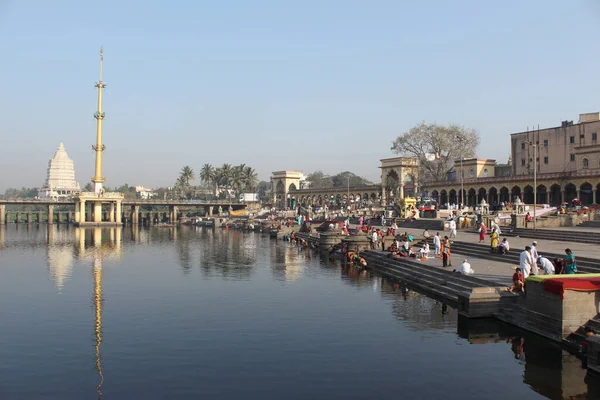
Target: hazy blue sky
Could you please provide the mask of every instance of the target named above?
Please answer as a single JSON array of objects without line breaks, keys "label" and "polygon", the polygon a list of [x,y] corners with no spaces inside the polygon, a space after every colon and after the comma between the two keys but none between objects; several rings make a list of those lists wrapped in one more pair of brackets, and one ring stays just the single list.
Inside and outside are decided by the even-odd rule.
[{"label": "hazy blue sky", "polygon": [[93,84],[97,80],[99,46],[104,44],[105,113],[105,174],[109,186],[126,183],[150,186],[172,185],[183,164],[199,169],[202,164],[245,163],[255,166],[261,179],[268,179],[271,171],[286,169],[332,173],[350,170],[374,180],[379,180],[378,159],[393,156],[389,146],[395,137],[419,122],[458,123],[479,130],[483,138],[478,155],[505,162],[509,152],[509,133],[526,130],[528,125],[555,126],[565,119],[577,120],[579,113],[600,111],[598,42],[600,22],[600,4],[593,0],[423,1],[380,0],[260,1],[54,1],[0,0],[0,169],[0,192],[9,187],[43,185],[48,161],[61,141],[75,162],[77,178],[83,186],[93,175],[93,145],[95,138],[96,93]]}]

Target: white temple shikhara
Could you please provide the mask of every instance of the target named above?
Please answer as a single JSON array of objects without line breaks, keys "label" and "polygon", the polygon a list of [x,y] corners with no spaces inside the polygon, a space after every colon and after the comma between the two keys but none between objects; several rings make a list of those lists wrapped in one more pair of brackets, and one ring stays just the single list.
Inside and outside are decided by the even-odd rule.
[{"label": "white temple shikhara", "polygon": [[75,180],[74,162],[68,156],[65,150],[63,143],[60,143],[58,148],[53,158],[49,161],[45,186],[38,191],[38,197],[43,198],[49,198],[54,199],[69,198],[74,194],[80,191],[80,186]]},{"label": "white temple shikhara", "polygon": [[[102,124],[105,114],[102,110],[102,99],[103,89],[107,86],[102,80],[103,52],[101,47],[100,52],[100,78],[95,86],[98,90],[98,110],[93,114],[97,121],[97,127],[96,144],[91,146],[95,153],[95,174],[92,179],[94,192],[81,192],[75,199],[75,223],[78,225],[92,225],[96,226],[105,225],[121,225],[121,203],[124,197],[123,193],[109,192],[105,192],[103,185],[105,179],[102,175],[102,154],[106,147],[102,142]],[[103,217],[103,203],[109,206],[107,221]]]}]

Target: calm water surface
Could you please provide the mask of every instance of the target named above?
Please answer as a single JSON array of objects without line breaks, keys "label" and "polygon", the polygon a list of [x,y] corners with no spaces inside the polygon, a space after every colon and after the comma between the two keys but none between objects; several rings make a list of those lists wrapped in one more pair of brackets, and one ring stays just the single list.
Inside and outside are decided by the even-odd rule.
[{"label": "calm water surface", "polygon": [[380,277],[342,267],[339,262],[320,259],[318,255],[285,246],[259,234],[189,228],[117,229],[79,229],[62,226],[0,226],[0,399],[184,399],[396,399],[400,398],[477,399],[598,398],[595,380],[584,381],[586,373],[577,359],[548,342],[491,321],[459,321],[455,309]]}]

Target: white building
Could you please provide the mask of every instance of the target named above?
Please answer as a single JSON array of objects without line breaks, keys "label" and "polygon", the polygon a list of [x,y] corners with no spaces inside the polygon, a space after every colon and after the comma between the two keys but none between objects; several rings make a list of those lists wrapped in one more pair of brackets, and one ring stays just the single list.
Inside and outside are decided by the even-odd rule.
[{"label": "white building", "polygon": [[60,143],[58,148],[53,158],[49,161],[45,186],[38,191],[38,197],[55,199],[68,198],[81,190],[79,185],[75,180],[74,164],[65,151],[63,143]]},{"label": "white building", "polygon": [[154,190],[150,188],[146,188],[142,186],[136,186],[135,189],[137,194],[141,200],[146,200],[156,196],[157,194]]}]

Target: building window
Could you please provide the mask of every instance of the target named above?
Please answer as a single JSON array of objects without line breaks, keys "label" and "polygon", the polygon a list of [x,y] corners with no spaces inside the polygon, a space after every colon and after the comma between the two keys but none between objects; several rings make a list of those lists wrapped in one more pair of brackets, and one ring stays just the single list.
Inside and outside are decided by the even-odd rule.
[{"label": "building window", "polygon": [[469,170],[469,178],[473,178],[475,175],[474,170],[475,169],[471,168]]},{"label": "building window", "polygon": [[525,166],[525,159],[522,159],[521,161],[521,165],[524,166]]},{"label": "building window", "polygon": [[597,141],[597,134],[598,133],[594,132],[592,134],[592,141]]},{"label": "building window", "polygon": [[488,177],[488,169],[484,169],[483,173],[483,177]]},{"label": "building window", "polygon": [[548,140],[547,139],[543,141],[543,145],[544,147],[548,147]]},{"label": "building window", "polygon": [[570,154],[570,161],[575,161],[575,154]]},{"label": "building window", "polygon": [[588,169],[589,167],[589,160],[587,158],[583,158],[582,163],[582,168],[584,169]]},{"label": "building window", "polygon": [[521,149],[524,150],[525,148],[525,142],[522,142],[521,145]]},{"label": "building window", "polygon": [[544,158],[544,164],[548,164],[549,162],[549,158],[550,157],[546,156]]},{"label": "building window", "polygon": [[575,142],[575,136],[570,136],[569,140],[570,144],[574,144]]}]

